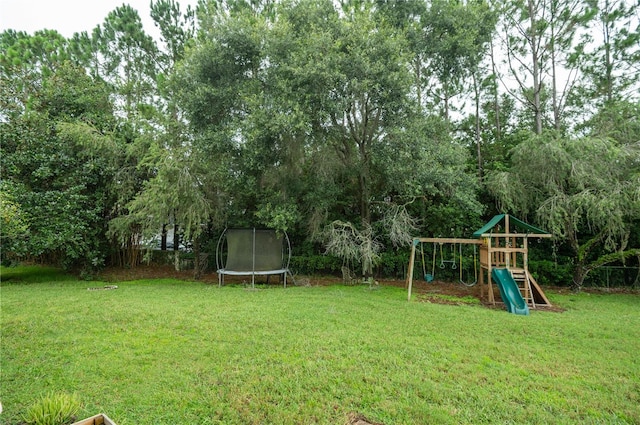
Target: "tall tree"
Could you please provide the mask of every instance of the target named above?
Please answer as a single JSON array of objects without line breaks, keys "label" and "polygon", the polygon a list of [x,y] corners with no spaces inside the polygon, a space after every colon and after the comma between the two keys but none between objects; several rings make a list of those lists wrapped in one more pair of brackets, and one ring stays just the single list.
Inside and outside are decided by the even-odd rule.
[{"label": "tall tree", "polygon": [[428,11],[421,22],[424,26],[424,40],[422,45],[426,61],[424,73],[430,80],[429,94],[441,107],[442,113],[446,122],[451,122],[451,99],[461,91],[461,85],[476,69],[487,49],[496,24],[496,16],[485,1],[463,2],[454,2],[446,0],[437,0],[432,2]]},{"label": "tall tree", "polygon": [[[570,95],[578,77],[578,73],[570,58],[570,52],[574,45],[576,33],[586,25],[592,16],[591,11],[585,10],[583,0],[552,0],[549,6],[548,42],[549,58],[550,65],[548,73],[551,80],[551,85],[550,89],[553,127],[556,131],[562,130],[565,125],[563,122],[565,109]],[[559,86],[564,80],[564,87]],[[560,76],[564,74],[564,79]]]},{"label": "tall tree", "polygon": [[[369,235],[374,238],[395,239],[385,234],[395,226],[377,226],[403,209],[395,208],[427,196],[436,198],[444,193],[469,207],[474,202],[473,185],[464,171],[464,153],[452,145],[441,120],[424,117],[411,99],[411,76],[405,72],[413,56],[400,53],[407,45],[403,30],[378,22],[365,3],[348,3],[343,18],[337,13],[331,13],[331,4],[325,1],[323,8],[307,1],[287,13],[287,20],[280,21],[290,32],[279,35],[279,43],[287,41],[287,49],[276,47],[280,55],[273,61],[279,87],[287,100],[280,102],[308,124],[300,130],[308,132],[309,154],[313,166],[309,169],[313,174],[307,191],[315,194],[324,193],[322,201],[310,206],[314,224],[320,216],[342,229],[346,217],[355,224],[360,236]],[[377,227],[372,233],[366,228],[373,225]]]},{"label": "tall tree", "polygon": [[640,5],[637,1],[613,0],[585,0],[593,16],[587,31],[583,34],[580,42],[576,47],[576,53],[573,57],[573,63],[579,67],[585,79],[574,101],[579,106],[591,110],[593,105],[598,107],[620,101],[637,101],[640,77],[640,24],[638,24]]},{"label": "tall tree", "polygon": [[108,254],[105,236],[107,218],[113,198],[110,184],[114,169],[112,159],[103,148],[110,144],[110,134],[114,123],[108,90],[101,84],[92,80],[83,70],[64,61],[33,90],[23,113],[11,116],[9,121],[0,124],[0,138],[3,152],[1,160],[0,175],[3,181],[10,182],[12,199],[23,211],[28,212],[28,237],[23,242],[23,249],[20,254],[66,266],[79,266],[88,271],[103,264]]},{"label": "tall tree", "polygon": [[373,161],[377,147],[384,143],[386,133],[398,125],[407,115],[409,81],[405,66],[406,58],[401,56],[403,40],[394,34],[393,30],[375,22],[370,12],[366,10],[362,12],[355,10],[348,21],[344,22],[339,41],[344,47],[337,52],[337,70],[340,74],[338,85],[334,87],[338,102],[337,108],[329,111],[330,129],[334,136],[332,141],[340,159],[345,167],[354,169],[358,186],[357,196],[361,221],[364,226],[371,225],[371,201],[374,195]]},{"label": "tall tree", "polygon": [[231,193],[227,210],[246,210],[250,217],[254,214],[260,177],[267,163],[255,155],[256,139],[248,136],[247,131],[252,127],[251,112],[260,96],[259,88],[264,88],[261,78],[264,53],[263,49],[265,33],[263,26],[264,20],[257,16],[249,9],[244,9],[228,17],[225,11],[214,11],[217,17],[209,16],[200,21],[200,34],[195,45],[171,80],[178,106],[184,111],[190,130],[194,136],[192,143],[198,154],[210,159],[213,170],[223,168],[225,177],[220,179],[220,185],[226,189],[220,193]]},{"label": "tall tree", "polygon": [[176,65],[184,56],[185,50],[193,38],[195,31],[195,12],[189,5],[183,12],[178,1],[172,0],[157,0],[151,2],[151,16],[155,24],[160,31],[160,39],[162,47],[161,51],[158,55],[160,59],[160,71],[165,74],[173,70]]},{"label": "tall tree", "polygon": [[635,220],[640,216],[640,176],[637,165],[640,160],[640,151],[636,145],[621,145],[609,139],[584,138],[576,139],[562,138],[546,135],[531,137],[516,147],[512,157],[512,167],[509,172],[497,173],[492,176],[489,187],[498,199],[503,209],[526,215],[533,214],[539,223],[561,241],[567,244],[573,255],[573,287],[580,290],[589,272],[602,265],[635,256],[640,254],[640,247],[628,246],[630,232]]},{"label": "tall tree", "polygon": [[154,91],[155,62],[157,55],[157,47],[155,41],[145,32],[138,12],[129,5],[123,5],[110,12],[102,24],[95,29],[92,35],[101,55],[101,65],[100,76],[106,81],[112,85],[117,96],[116,106],[125,117],[135,126],[135,120],[144,111],[146,106],[152,103]]},{"label": "tall tree", "polygon": [[8,30],[0,34],[0,87],[2,98],[2,114],[8,116],[15,114],[21,115],[28,107],[28,103],[34,99],[37,92],[42,86],[43,80],[49,76],[69,58],[67,40],[57,32],[52,30],[42,30],[30,35],[25,32],[19,32]]},{"label": "tall tree", "polygon": [[[166,150],[179,149],[184,142],[188,130],[184,115],[177,104],[176,95],[170,83],[171,74],[175,71],[176,66],[183,58],[188,45],[192,42],[195,32],[195,13],[189,5],[186,10],[182,10],[179,3],[173,0],[160,0],[151,3],[151,16],[160,31],[160,48],[155,75],[157,91],[156,104],[157,112],[147,133],[152,135],[149,143],[156,143]],[[173,229],[174,249],[177,257],[179,246],[177,242],[179,235],[178,229],[180,225],[172,211],[166,214],[169,219],[167,223],[162,224],[161,248],[166,250],[167,242],[167,235],[166,228],[172,218],[174,222]],[[182,158],[182,154],[177,153],[173,158]],[[195,270],[200,270],[198,263]]]},{"label": "tall tree", "polygon": [[[151,240],[169,224],[173,224],[175,259],[179,262],[178,227],[187,243],[193,241],[196,254],[195,274],[201,272],[198,239],[213,214],[210,192],[215,191],[216,184],[208,178],[214,173],[207,170],[210,163],[205,156],[194,147],[194,138],[177,100],[178,86],[172,82],[173,74],[194,34],[194,12],[189,8],[182,12],[179,3],[172,0],[159,0],[151,3],[151,15],[160,30],[162,48],[157,57],[156,70],[152,73],[156,87],[153,109],[149,108],[148,123],[141,122],[140,133],[131,147],[139,159],[137,169],[147,176],[137,193],[127,202],[125,213],[111,221],[111,232],[121,238],[129,238],[137,234],[144,235],[146,240]],[[166,232],[163,233],[162,247],[166,248]]]},{"label": "tall tree", "polygon": [[568,97],[577,77],[575,67],[570,60],[571,48],[577,31],[590,17],[589,11],[584,8],[582,0],[513,0],[505,4],[503,14],[504,41],[509,69],[509,75],[516,83],[517,91],[509,87],[510,92],[532,115],[532,130],[539,135],[548,122],[559,131],[563,126],[563,113]]}]

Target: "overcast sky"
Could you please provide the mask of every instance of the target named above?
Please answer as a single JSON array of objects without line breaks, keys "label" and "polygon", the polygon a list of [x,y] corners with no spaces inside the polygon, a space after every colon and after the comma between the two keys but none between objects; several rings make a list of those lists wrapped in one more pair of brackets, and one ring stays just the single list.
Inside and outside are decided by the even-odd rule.
[{"label": "overcast sky", "polygon": [[[155,37],[158,35],[152,20],[149,15],[149,8],[150,0],[0,0],[0,32],[9,29],[13,29],[31,34],[40,29],[55,29],[67,38],[71,37],[74,33],[84,31],[91,32],[97,25],[102,23],[110,11],[124,4],[128,4],[138,11],[147,32]],[[188,4],[195,8],[197,0],[178,0],[184,10]]]}]

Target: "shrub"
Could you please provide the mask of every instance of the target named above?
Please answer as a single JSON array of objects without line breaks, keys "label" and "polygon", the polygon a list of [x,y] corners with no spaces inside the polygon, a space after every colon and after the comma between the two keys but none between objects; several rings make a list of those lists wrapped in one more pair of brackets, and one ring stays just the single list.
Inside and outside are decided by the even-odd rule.
[{"label": "shrub", "polygon": [[[334,256],[321,254],[317,255],[292,256],[289,268],[297,274],[308,275],[319,275],[326,274],[340,276],[343,264],[343,260]],[[409,253],[398,253],[394,252],[392,253],[381,253],[380,258],[380,262],[374,270],[377,277],[396,278],[404,278],[409,258]],[[357,264],[351,264],[349,268],[358,275],[361,273],[361,265]]]},{"label": "shrub", "polygon": [[63,425],[72,423],[80,409],[80,402],[77,396],[64,393],[54,393],[53,392],[44,396],[30,407],[23,416],[24,422],[28,425]]},{"label": "shrub", "polygon": [[572,281],[572,272],[570,264],[558,264],[554,261],[542,260],[536,261],[529,261],[529,268],[536,278],[537,282],[542,285],[563,286],[569,286]]},{"label": "shrub", "polygon": [[377,267],[376,274],[378,277],[393,278],[405,278],[410,255],[409,252],[383,252],[380,256],[380,262]]},{"label": "shrub", "polygon": [[291,256],[290,269],[296,273],[305,275],[324,274],[339,274],[343,263],[341,259],[328,255],[311,255],[307,256]]}]

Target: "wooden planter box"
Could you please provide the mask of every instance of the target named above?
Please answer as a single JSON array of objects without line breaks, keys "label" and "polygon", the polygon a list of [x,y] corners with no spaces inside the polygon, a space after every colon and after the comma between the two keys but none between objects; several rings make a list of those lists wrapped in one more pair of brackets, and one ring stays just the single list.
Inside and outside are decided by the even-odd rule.
[{"label": "wooden planter box", "polygon": [[71,425],[117,425],[113,421],[103,414],[99,414],[92,417],[76,422]]}]

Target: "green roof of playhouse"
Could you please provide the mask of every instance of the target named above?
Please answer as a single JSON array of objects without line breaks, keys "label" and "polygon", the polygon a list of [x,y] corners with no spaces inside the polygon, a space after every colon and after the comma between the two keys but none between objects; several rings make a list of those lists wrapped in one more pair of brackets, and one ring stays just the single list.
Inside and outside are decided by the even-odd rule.
[{"label": "green roof of playhouse", "polygon": [[[510,224],[515,226],[520,229],[524,231],[524,233],[535,235],[549,235],[547,232],[534,226],[524,222],[517,218],[509,215]],[[481,238],[483,234],[490,234],[493,228],[504,219],[508,215],[504,214],[500,214],[495,216],[481,228],[474,232],[473,235],[474,238]],[[508,232],[509,229],[506,229],[505,233]]]}]

